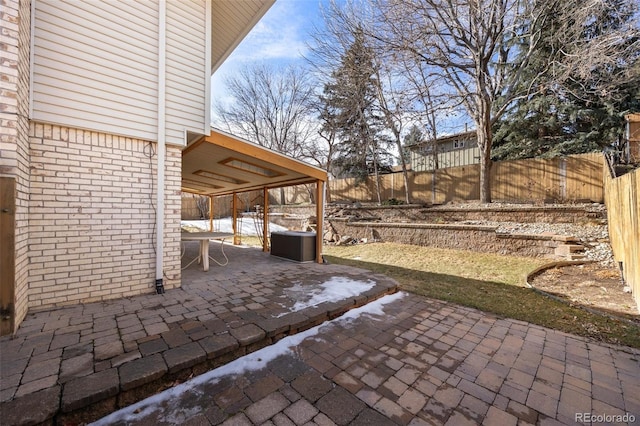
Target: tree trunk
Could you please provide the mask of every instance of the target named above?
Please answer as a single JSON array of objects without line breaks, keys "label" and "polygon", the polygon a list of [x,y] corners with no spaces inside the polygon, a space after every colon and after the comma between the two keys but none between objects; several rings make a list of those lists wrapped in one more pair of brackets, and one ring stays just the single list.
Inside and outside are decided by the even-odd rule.
[{"label": "tree trunk", "polygon": [[[477,136],[481,159],[480,168],[480,203],[491,203],[491,158],[492,140],[491,109],[492,103],[490,98],[486,89],[488,85],[484,79],[480,78],[477,83],[480,93],[478,101],[478,114],[475,121],[477,126],[476,132]],[[483,76],[487,73],[479,73]]]},{"label": "tree trunk", "polygon": [[480,203],[491,203],[491,168],[492,164],[491,157],[491,128],[485,129],[478,128],[477,133],[478,145],[480,152]]},{"label": "tree trunk", "polygon": [[404,154],[404,151],[400,137],[399,132],[394,131],[395,139],[397,148],[399,152],[399,156],[402,169],[403,179],[405,190],[405,200],[406,204],[411,204],[411,200],[408,175]]},{"label": "tree trunk", "polygon": [[486,150],[486,153],[482,152],[482,158],[480,170],[480,201],[483,203],[492,203],[491,192],[491,170],[492,162],[490,156],[490,150]]},{"label": "tree trunk", "polygon": [[378,202],[377,204],[380,205],[382,204],[381,197],[379,174],[377,164],[377,159],[374,158],[374,173],[375,181],[376,191]]}]

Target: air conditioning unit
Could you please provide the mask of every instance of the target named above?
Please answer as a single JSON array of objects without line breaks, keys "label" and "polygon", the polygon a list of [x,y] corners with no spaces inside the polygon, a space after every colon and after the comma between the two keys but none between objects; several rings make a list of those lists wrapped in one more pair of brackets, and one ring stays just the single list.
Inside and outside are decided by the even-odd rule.
[{"label": "air conditioning unit", "polygon": [[311,262],[315,260],[316,256],[316,233],[312,232],[290,231],[282,232],[271,232],[271,255],[299,262]]}]

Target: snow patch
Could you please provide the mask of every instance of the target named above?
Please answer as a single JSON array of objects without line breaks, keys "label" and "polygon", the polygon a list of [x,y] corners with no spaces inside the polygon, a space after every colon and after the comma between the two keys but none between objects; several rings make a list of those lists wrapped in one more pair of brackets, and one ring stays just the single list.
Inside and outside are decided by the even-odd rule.
[{"label": "snow patch", "polygon": [[[238,231],[241,235],[250,236],[254,236],[258,235],[258,230],[262,231],[263,224],[262,220],[247,217],[238,220]],[[214,219],[213,229],[217,232],[233,232],[232,220],[231,216],[226,218]],[[201,230],[205,232],[209,231],[209,220],[183,220],[180,225],[184,226],[193,227]],[[269,228],[270,232],[278,232],[287,231],[287,228],[281,226],[273,223],[269,223]]]},{"label": "snow patch", "polygon": [[[362,293],[371,289],[375,286],[375,281],[369,280],[366,282],[343,277],[331,277],[328,281],[316,286],[297,283],[293,286],[284,290],[285,295],[292,299],[297,301],[289,310],[289,312],[296,312],[312,306],[316,306],[322,303],[338,301],[354,297]],[[276,315],[279,317],[286,315],[286,313]]]}]

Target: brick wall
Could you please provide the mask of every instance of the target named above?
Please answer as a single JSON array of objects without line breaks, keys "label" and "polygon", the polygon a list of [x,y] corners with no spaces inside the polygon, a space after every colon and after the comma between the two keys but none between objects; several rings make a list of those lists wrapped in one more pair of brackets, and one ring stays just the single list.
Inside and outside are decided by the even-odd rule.
[{"label": "brick wall", "polygon": [[28,215],[29,181],[28,132],[29,87],[30,17],[30,0],[3,0],[0,15],[0,28],[2,28],[2,41],[0,45],[0,71],[3,75],[0,84],[0,175],[13,177],[16,182],[15,241],[15,283],[14,287],[15,313],[15,329],[27,313],[28,265]]},{"label": "brick wall", "polygon": [[[28,300],[30,309],[73,303],[95,301],[153,292],[155,280],[155,223],[156,145],[145,141],[99,133],[36,123],[32,123],[30,128],[31,180],[31,195],[29,219],[29,251],[30,263]],[[180,199],[181,159],[180,148],[168,147],[166,157],[164,260],[165,288],[172,288],[180,284]]]},{"label": "brick wall", "polygon": [[182,166],[182,152],[180,148],[171,146],[167,146],[165,161],[165,205],[164,228],[164,254],[163,258],[164,268],[164,282],[165,288],[172,288],[179,287],[181,282],[181,188]]}]

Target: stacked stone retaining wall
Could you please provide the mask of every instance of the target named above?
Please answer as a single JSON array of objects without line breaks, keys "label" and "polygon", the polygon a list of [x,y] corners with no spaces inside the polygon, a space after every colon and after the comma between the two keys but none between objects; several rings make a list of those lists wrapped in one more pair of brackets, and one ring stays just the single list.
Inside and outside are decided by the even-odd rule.
[{"label": "stacked stone retaining wall", "polygon": [[509,222],[532,223],[538,222],[549,223],[578,223],[589,220],[606,218],[606,213],[600,204],[585,206],[515,206],[505,207],[498,205],[463,207],[444,207],[394,206],[368,206],[339,208],[334,210],[334,215],[365,217],[375,218],[385,222],[418,222],[441,223],[487,220],[501,222]]},{"label": "stacked stone retaining wall", "polygon": [[355,222],[340,218],[336,218],[327,220],[328,231],[338,236],[349,236],[356,240],[371,242],[375,241],[392,242],[415,245],[496,253],[523,256],[552,258],[553,259],[564,258],[559,254],[558,248],[574,241],[572,237],[553,235],[512,234],[501,234],[496,232],[497,227],[489,226],[411,223]]},{"label": "stacked stone retaining wall", "polygon": [[[427,207],[419,205],[382,206],[360,205],[337,205],[327,205],[325,212],[325,217],[345,217],[368,218],[385,222],[415,222],[444,223],[485,220],[501,222],[541,223],[579,223],[591,220],[606,219],[606,211],[601,204],[538,206],[524,205],[512,205],[506,206],[498,204],[471,206],[457,206],[453,205]],[[281,214],[285,218],[296,217],[315,216],[315,205],[287,206],[270,206],[271,213]]]},{"label": "stacked stone retaining wall", "polygon": [[[567,223],[578,224],[606,220],[606,209],[600,204],[539,206],[523,205],[454,205],[426,207],[418,205],[384,206],[358,205],[343,205],[328,205],[326,209],[324,240],[336,242],[347,236],[360,241],[384,241],[435,247],[555,259],[579,259],[583,248],[574,237],[544,234],[500,233],[496,224],[502,222],[531,223]],[[308,230],[308,225],[316,219],[314,206],[271,206],[271,221],[293,230]],[[491,226],[479,224],[473,222],[490,222]]]}]

